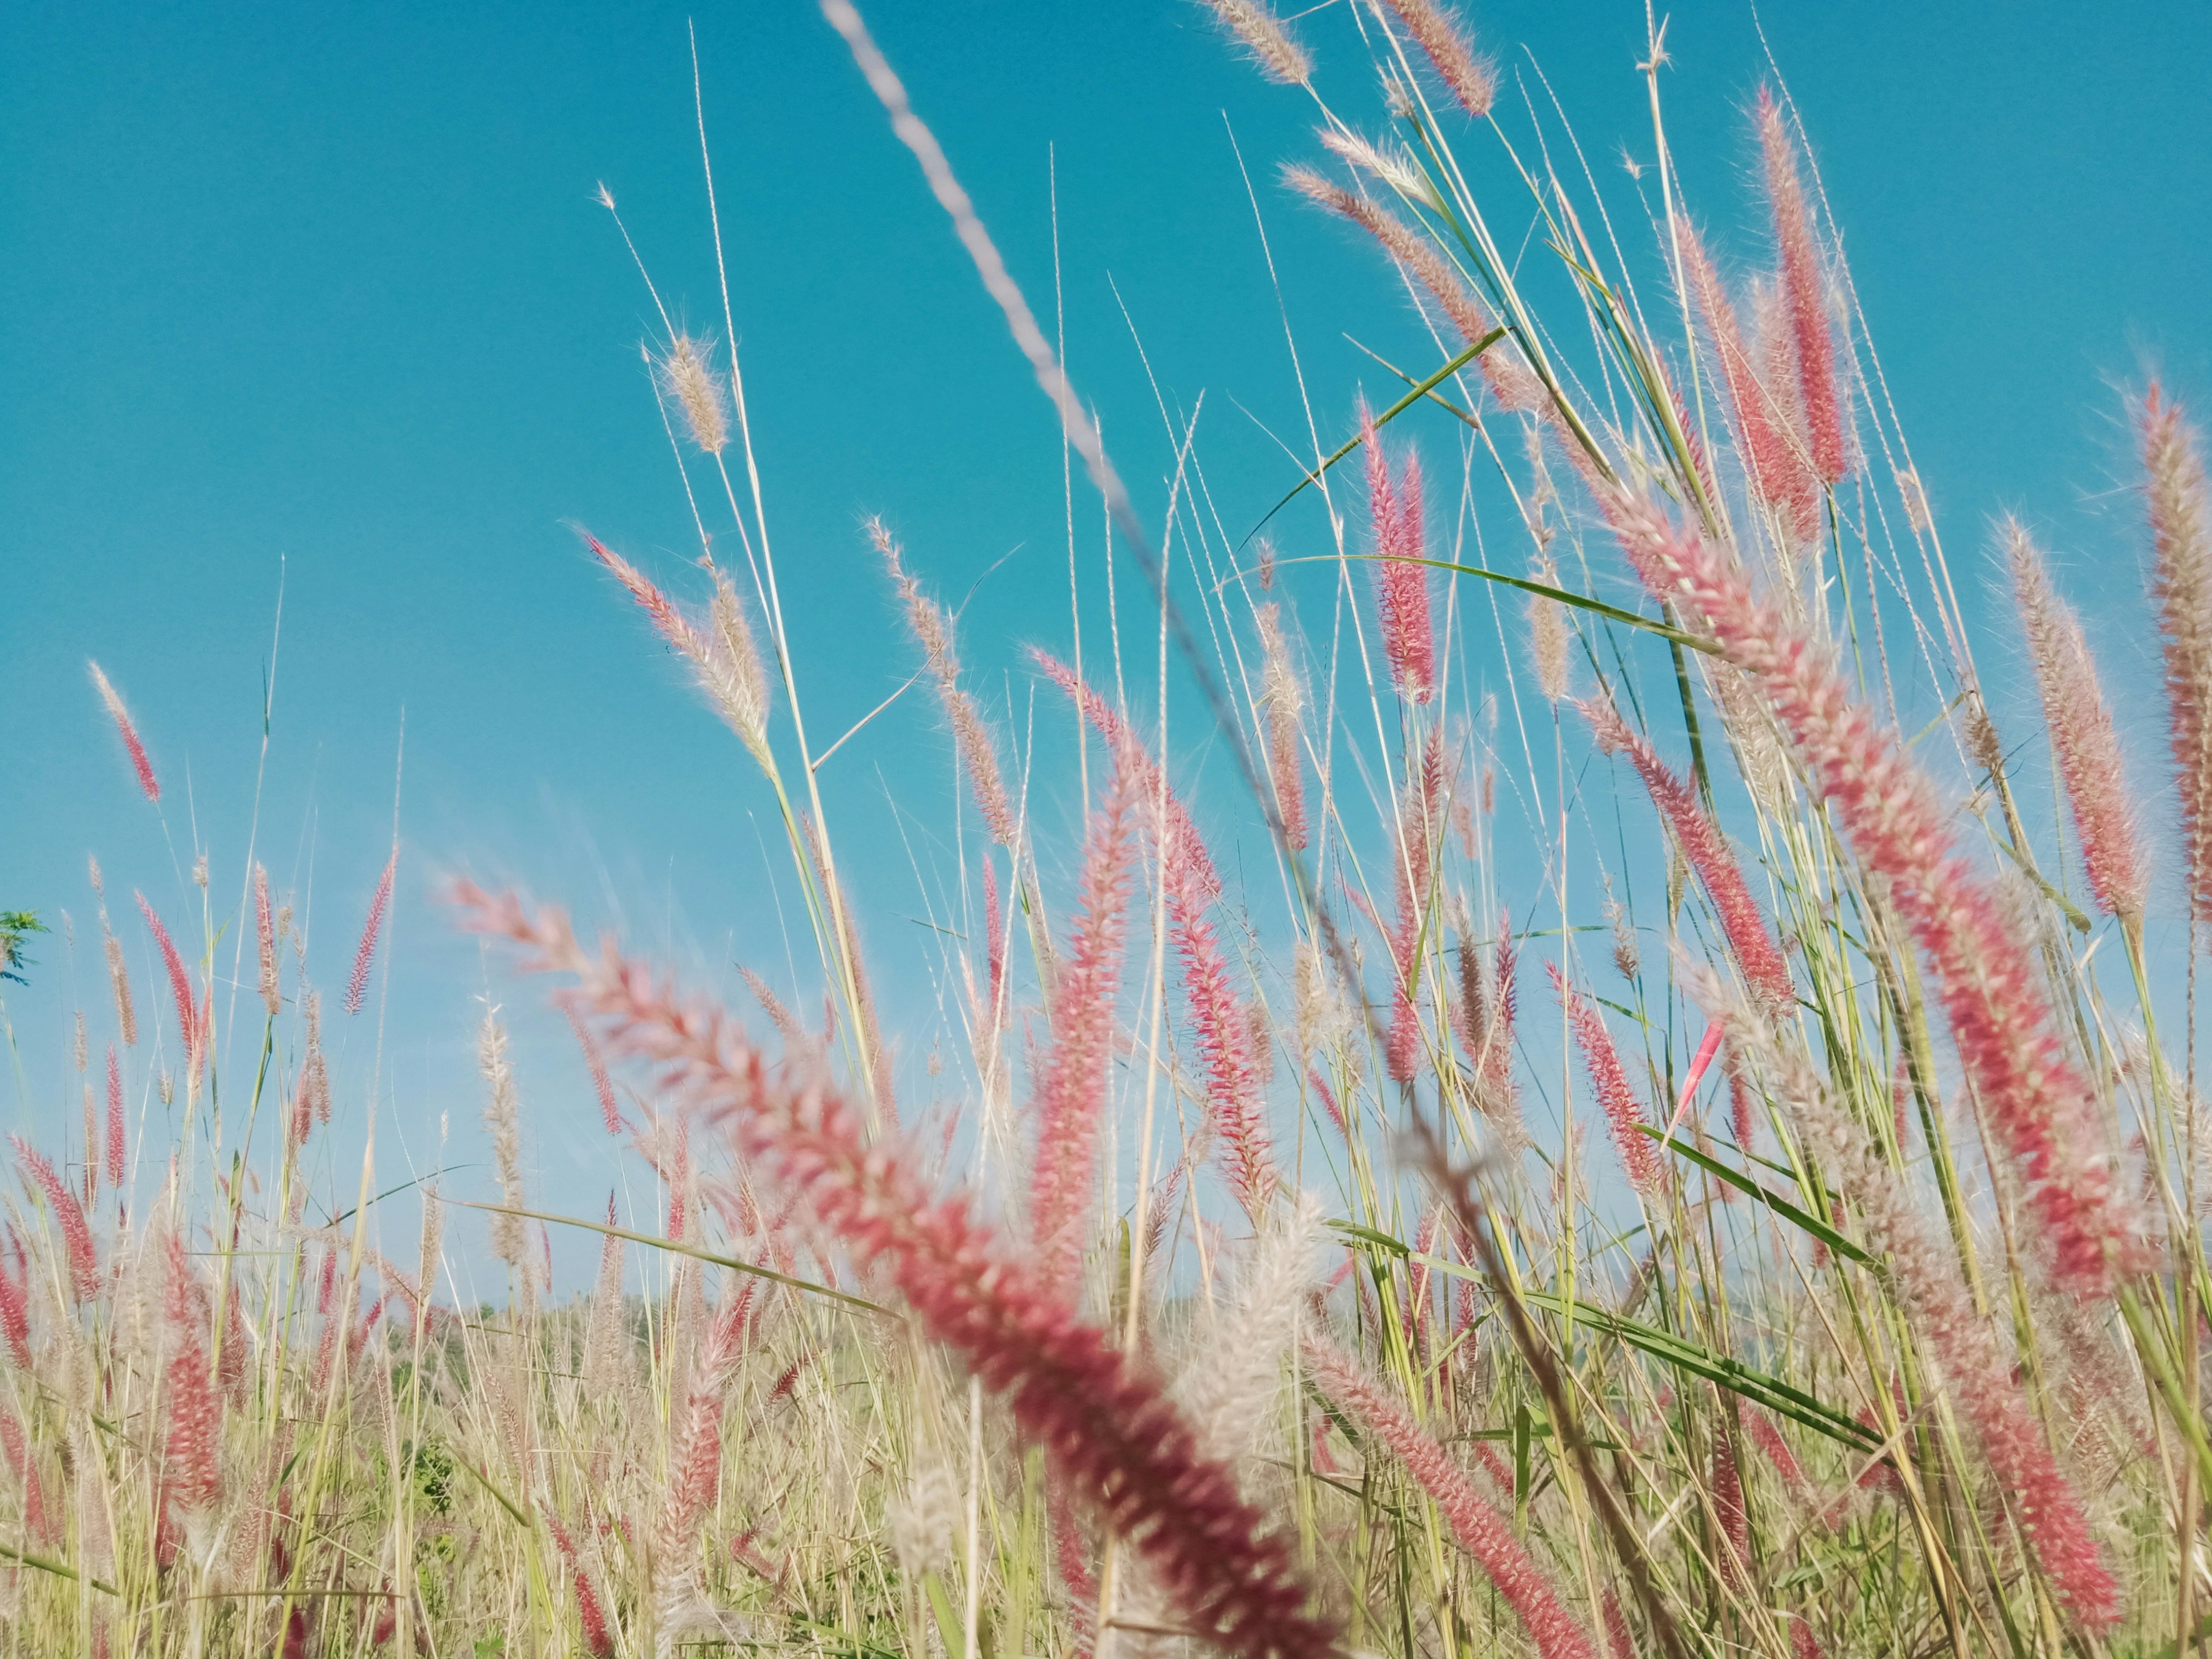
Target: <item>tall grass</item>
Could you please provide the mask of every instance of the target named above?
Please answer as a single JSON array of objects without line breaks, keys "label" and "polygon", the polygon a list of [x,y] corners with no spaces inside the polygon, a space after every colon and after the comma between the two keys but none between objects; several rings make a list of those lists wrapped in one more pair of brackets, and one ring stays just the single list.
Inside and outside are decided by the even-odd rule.
[{"label": "tall grass", "polygon": [[[959,667],[954,620],[880,524],[871,533],[985,830],[939,963],[967,1052],[912,1110],[814,779],[829,747],[807,735],[736,361],[674,328],[648,353],[702,541],[695,597],[589,544],[732,731],[778,809],[819,969],[820,1028],[748,971],[756,1018],[520,896],[457,885],[453,915],[552,981],[605,1121],[658,1194],[635,1223],[542,1214],[526,1184],[523,1136],[596,1133],[526,1113],[496,1008],[478,1035],[494,1179],[424,1197],[419,1243],[387,1247],[376,1162],[310,1205],[310,1148],[370,1095],[325,1056],[309,951],[261,867],[181,928],[137,896],[169,996],[135,990],[93,866],[112,1006],[76,1020],[85,1113],[16,1146],[0,1258],[0,1633],[12,1654],[1137,1655],[1212,1645],[1241,1655],[2174,1654],[2212,1628],[2200,1523],[2212,1463],[2201,1394],[2207,1316],[2193,969],[2212,820],[2212,525],[2197,428],[2155,386],[2138,404],[2149,627],[2164,641],[2170,776],[2124,777],[2113,708],[2050,566],[2017,525],[2001,532],[2073,836],[2032,833],[2029,733],[1998,733],[1950,569],[1790,107],[1763,93],[1748,128],[1772,222],[1745,281],[1695,227],[1668,148],[1652,41],[1650,215],[1626,247],[1565,132],[1498,118],[1495,69],[1431,0],[1376,0],[1322,17],[1384,88],[1374,128],[1337,109],[1296,32],[1255,0],[1214,0],[1224,26],[1319,126],[1284,185],[1370,244],[1435,345],[1388,409],[1339,411],[1266,539],[1236,540],[1200,499],[1186,433],[1160,525],[1146,522],[945,158],[848,4],[826,3],[1031,362],[1143,581],[1118,599],[1105,669],[1041,619],[1034,660],[1089,815],[1079,847],[1039,845],[1026,753]],[[1176,774],[1190,720],[1231,755],[1267,858],[1216,859],[1236,821]],[[504,1304],[459,1304],[446,1220],[483,1211]],[[595,1229],[604,1249],[588,1297],[556,1293],[544,1228]],[[402,854],[368,904],[341,1003],[362,1009]],[[159,762],[99,668],[94,683],[149,802]],[[131,1091],[181,1108],[175,1146],[126,1146]],[[1500,498],[1516,510],[1472,561],[1457,527]],[[1542,256],[1507,258],[1491,226],[1534,214]],[[10,917],[9,968],[38,922]]]}]

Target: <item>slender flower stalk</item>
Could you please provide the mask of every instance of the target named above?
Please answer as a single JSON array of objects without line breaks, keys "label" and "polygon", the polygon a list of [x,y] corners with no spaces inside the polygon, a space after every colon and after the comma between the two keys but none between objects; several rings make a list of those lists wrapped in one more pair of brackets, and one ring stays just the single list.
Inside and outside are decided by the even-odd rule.
[{"label": "slender flower stalk", "polygon": [[148,800],[158,802],[161,790],[147,752],[121,697],[96,661],[88,661],[88,665],[97,690],[123,740],[140,786]]},{"label": "slender flower stalk", "polygon": [[1589,1633],[1563,1606],[1557,1587],[1446,1452],[1389,1390],[1355,1360],[1319,1340],[1309,1339],[1304,1350],[1316,1382],[1323,1393],[1389,1447],[1435,1504],[1459,1544],[1478,1565],[1525,1627],[1542,1659],[1594,1659],[1596,1652]]},{"label": "slender flower stalk", "polygon": [[2178,776],[2185,884],[2192,921],[2212,920],[2212,510],[2197,432],[2185,421],[2183,409],[2153,382],[2142,402],[2138,426],[2154,561],[2150,587],[2163,636],[2171,750]]},{"label": "slender flower stalk", "polygon": [[[478,1067],[489,1091],[483,1117],[490,1135],[503,1206],[511,1211],[525,1207],[525,1192],[521,1171],[518,1097],[512,1065],[508,1058],[508,1036],[494,1008],[488,1010],[479,1028],[477,1045]],[[525,1269],[526,1247],[522,1217],[495,1212],[488,1220],[493,1255],[519,1273]]]},{"label": "slender flower stalk", "polygon": [[1803,198],[1794,143],[1768,88],[1759,88],[1757,121],[1794,352],[1797,394],[1803,410],[1813,472],[1821,483],[1832,486],[1849,469],[1838,391],[1835,347],[1828,318],[1825,276]]},{"label": "slender flower stalk", "polygon": [[378,939],[392,896],[398,854],[396,842],[372,898],[348,982],[344,1000],[345,1012],[356,1016],[362,1012]]},{"label": "slender flower stalk", "polygon": [[1648,1197],[1660,1191],[1665,1173],[1650,1138],[1643,1133],[1648,1121],[1600,1012],[1571,985],[1555,963],[1547,963],[1555,993],[1560,1000],[1631,1183],[1638,1194]]},{"label": "slender flower stalk", "polygon": [[1647,739],[1627,726],[1611,702],[1574,704],[1590,726],[1599,748],[1607,753],[1625,753],[1673,832],[1675,842],[1706,890],[1741,970],[1754,995],[1777,1012],[1791,1005],[1795,994],[1787,965],[1747,884],[1741,865],[1717,825],[1705,811],[1692,789],[1661,761]]},{"label": "slender flower stalk", "polygon": [[1307,1609],[1308,1595],[1283,1539],[1267,1532],[1238,1496],[1232,1474],[1197,1454],[1191,1431],[1161,1391],[1103,1331],[1076,1318],[1055,1289],[979,1228],[964,1198],[939,1199],[917,1173],[918,1160],[866,1144],[859,1115],[818,1073],[772,1076],[763,1056],[720,1009],[682,1001],[676,990],[609,946],[596,958],[584,951],[557,911],[531,916],[518,902],[464,886],[455,894],[470,925],[530,946],[535,966],[573,974],[617,1051],[657,1066],[663,1086],[722,1126],[737,1152],[761,1178],[779,1182],[843,1242],[860,1270],[878,1266],[912,1305],[926,1334],[960,1352],[988,1388],[1008,1394],[1017,1428],[1045,1448],[1058,1474],[1096,1508],[1103,1524],[1134,1544],[1194,1632],[1247,1659],[1323,1655],[1334,1646],[1334,1627]]},{"label": "slender flower stalk", "polygon": [[2116,733],[2079,619],[2054,591],[2044,557],[2017,520],[2008,517],[2000,526],[2013,579],[2014,593],[2062,781],[2073,816],[2093,898],[2100,908],[2135,926],[2142,921],[2148,884]]},{"label": "slender flower stalk", "polygon": [[1871,1145],[1799,1049],[1782,1044],[1764,1017],[1735,1000],[1711,976],[1699,974],[1691,990],[1754,1061],[1830,1180],[1856,1208],[1885,1260],[1894,1292],[1925,1338],[1958,1411],[1976,1434],[2000,1492],[2006,1494],[2058,1600],[2092,1630],[2115,1624],[2124,1610],[2120,1588],[2102,1559],[2080,1498],[2060,1468],[1989,1322],[1978,1313],[1958,1267],[1893,1170]]},{"label": "slender flower stalk", "polygon": [[1932,786],[1899,745],[1845,690],[1832,654],[1753,594],[1742,571],[1695,532],[1675,528],[1656,505],[1620,491],[1606,506],[1627,556],[1652,593],[1705,617],[1727,657],[1757,683],[1847,832],[1863,868],[1888,882],[1890,897],[1934,971],[1940,1001],[1968,1079],[2024,1179],[2057,1281],[2080,1295],[2100,1294],[2148,1259],[2141,1232],[2121,1196],[2091,1090],[2068,1059],[2033,978],[2032,954],[2017,935],[1990,884],[1976,876],[1959,853]]},{"label": "slender flower stalk", "polygon": [[1495,70],[1468,44],[1459,23],[1432,0],[1387,0],[1389,6],[1468,114],[1478,119],[1487,118],[1496,94]]}]

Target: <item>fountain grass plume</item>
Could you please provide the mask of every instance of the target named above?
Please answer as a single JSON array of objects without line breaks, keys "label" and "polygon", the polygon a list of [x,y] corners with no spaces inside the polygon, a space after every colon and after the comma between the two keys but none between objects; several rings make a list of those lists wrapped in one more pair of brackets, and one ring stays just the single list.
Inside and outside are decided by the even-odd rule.
[{"label": "fountain grass plume", "polygon": [[1608,753],[1625,753],[1671,830],[1677,845],[1705,889],[1747,986],[1765,1004],[1779,1012],[1795,999],[1789,969],[1747,885],[1738,858],[1691,787],[1661,761],[1648,740],[1628,726],[1611,702],[1577,702],[1573,705],[1589,725],[1600,749]]},{"label": "fountain grass plume", "polygon": [[122,699],[98,663],[88,659],[87,663],[96,689],[125,744],[135,774],[144,795],[149,801],[159,802],[161,792],[160,785],[143,742]]},{"label": "fountain grass plume", "polygon": [[2062,782],[2070,807],[2094,902],[2105,912],[2139,926],[2147,897],[2148,877],[2115,729],[2078,617],[2054,591],[2045,558],[2018,520],[2007,517],[2000,526],[2019,612]]},{"label": "fountain grass plume", "polygon": [[1434,1503],[1458,1543],[1485,1572],[1495,1589],[1519,1619],[1543,1659],[1596,1659],[1589,1632],[1564,1606],[1559,1589],[1499,1515],[1479,1495],[1464,1473],[1385,1384],[1350,1356],[1316,1338],[1307,1341],[1305,1353],[1318,1388],[1391,1450]]},{"label": "fountain grass plume", "polygon": [[909,1302],[927,1334],[961,1354],[990,1389],[1007,1395],[1017,1425],[1112,1528],[1133,1543],[1195,1632],[1245,1659],[1293,1659],[1334,1651],[1335,1627],[1314,1612],[1288,1547],[1239,1497],[1232,1474],[1198,1454],[1192,1433],[1157,1383],[977,1221],[966,1197],[938,1198],[893,1145],[869,1146],[857,1115],[818,1070],[778,1073],[720,1008],[692,1001],[607,944],[596,957],[583,951],[559,911],[529,913],[514,896],[496,899],[465,883],[453,895],[466,927],[508,938],[528,949],[528,966],[571,975],[615,1052],[653,1067],[663,1092],[719,1126],[750,1170],[805,1203],[863,1268],[879,1267]]},{"label": "fountain grass plume", "polygon": [[1729,660],[1753,677],[1845,830],[1863,866],[1887,881],[1889,896],[1929,964],[1961,1064],[2023,1179],[2039,1222],[2039,1240],[2059,1282],[2079,1295],[2101,1295],[2148,1260],[2141,1230],[2119,1188],[2094,1094],[2066,1055],[2034,979],[2029,955],[1989,882],[1975,874],[1959,854],[1931,784],[1890,733],[1849,695],[1834,665],[1834,654],[1754,595],[1742,570],[1694,530],[1675,526],[1656,504],[1623,489],[1604,504],[1624,550],[1652,594],[1702,618]]}]

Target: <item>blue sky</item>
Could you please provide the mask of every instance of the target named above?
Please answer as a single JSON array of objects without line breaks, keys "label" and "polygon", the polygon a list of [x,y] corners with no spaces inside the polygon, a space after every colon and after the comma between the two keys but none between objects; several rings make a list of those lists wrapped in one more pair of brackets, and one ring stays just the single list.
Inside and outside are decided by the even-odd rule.
[{"label": "blue sky", "polygon": [[[510,875],[679,953],[777,967],[783,950],[753,822],[765,793],[566,528],[581,523],[665,579],[681,578],[690,522],[636,356],[651,306],[592,189],[611,186],[665,294],[699,328],[723,331],[699,174],[682,8],[526,5],[15,7],[0,201],[11,251],[0,265],[0,578],[11,717],[0,725],[0,905],[89,919],[84,854],[181,918],[195,844],[234,890],[254,808],[262,691],[283,561],[285,603],[258,848],[280,884],[312,891],[320,982],[337,982],[385,855],[404,709],[403,865],[382,1073],[411,1156],[427,1156],[442,1110],[469,1158],[477,1096],[465,1048],[482,973],[428,900],[441,870]],[[1985,516],[2015,507],[2049,532],[2122,684],[2150,684],[2117,392],[2155,364],[2185,397],[2210,394],[2212,149],[2202,128],[2212,12],[2179,5],[1960,7],[1709,4],[1674,13],[1666,89],[1671,137],[1692,207],[1723,244],[1756,251],[1743,113],[1771,44],[1812,135],[1893,394],[1961,565],[1978,571]],[[735,309],[810,726],[842,732],[914,665],[857,522],[882,511],[941,592],[968,592],[963,653],[984,684],[1026,700],[1019,647],[1066,643],[1066,550],[1057,429],[911,163],[812,6],[749,0],[696,19]],[[1411,360],[1426,350],[1375,259],[1273,187],[1279,161],[1316,155],[1299,96],[1261,84],[1185,0],[1075,8],[971,2],[870,7],[875,29],[1041,310],[1052,301],[1048,154],[1057,167],[1070,367],[1152,514],[1171,453],[1116,293],[1174,409],[1208,398],[1201,442],[1224,520],[1249,523],[1285,488],[1288,464],[1255,422],[1298,430],[1297,392],[1230,132],[1249,161],[1325,433],[1380,379],[1343,334]],[[822,778],[893,1003],[927,1004],[906,836],[943,868],[948,746],[918,699],[854,739]],[[1650,155],[1639,11],[1626,5],[1493,4],[1471,21],[1536,98],[1541,67],[1609,192],[1631,204],[1619,155]],[[73,971],[58,938],[9,1007],[18,1042],[0,1118],[51,1129],[75,1091],[64,1072],[69,1010],[104,1006],[82,930]],[[526,1056],[525,1088],[556,1195],[596,1181],[588,1093],[565,1048]],[[166,784],[161,816],[140,800],[85,678],[97,656],[130,698]],[[1340,106],[1371,110],[1341,16],[1324,10],[1304,25]],[[1074,799],[1065,789],[1036,803],[1047,840],[1071,841]],[[1077,514],[1097,564],[1096,506],[1078,480]],[[360,1066],[374,1034],[343,1033]]]}]

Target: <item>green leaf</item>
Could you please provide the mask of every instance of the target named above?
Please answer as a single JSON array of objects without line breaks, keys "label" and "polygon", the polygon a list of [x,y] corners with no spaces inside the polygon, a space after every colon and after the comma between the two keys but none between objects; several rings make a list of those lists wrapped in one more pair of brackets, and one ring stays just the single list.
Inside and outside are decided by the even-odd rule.
[{"label": "green leaf", "polygon": [[1671,1139],[1651,1125],[1639,1125],[1642,1132],[1732,1187],[1762,1203],[1826,1246],[1834,1254],[1863,1264],[1873,1265],[1873,1258],[1833,1227],[1751,1178],[1688,1145]]},{"label": "green leaf", "polygon": [[[1378,429],[1419,401],[1440,384],[1474,361],[1481,352],[1504,337],[1505,330],[1498,327],[1444,363],[1388,409],[1374,417],[1374,424]],[[1308,485],[1319,482],[1321,476],[1361,446],[1361,438],[1354,437],[1326,459],[1318,469],[1304,474],[1299,483],[1274,505],[1246,537],[1248,542]]]},{"label": "green leaf", "polygon": [[[1730,1358],[1715,1355],[1698,1344],[1577,1300],[1572,1304],[1573,1318],[1661,1359],[1690,1371],[1832,1439],[1863,1452],[1872,1452],[1881,1443],[1880,1436],[1808,1394]],[[1531,1290],[1522,1292],[1528,1303],[1555,1314],[1565,1314],[1568,1305],[1565,1299]]]},{"label": "green leaf", "polygon": [[1407,1243],[1381,1231],[1346,1220],[1332,1219],[1326,1224],[1335,1230],[1363,1242],[1382,1249],[1401,1258],[1409,1257],[1413,1253]]}]

